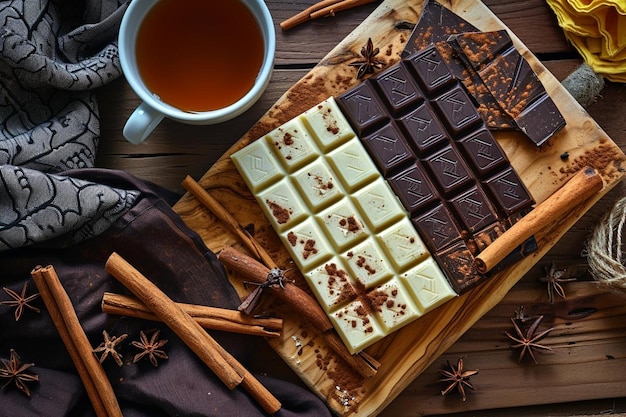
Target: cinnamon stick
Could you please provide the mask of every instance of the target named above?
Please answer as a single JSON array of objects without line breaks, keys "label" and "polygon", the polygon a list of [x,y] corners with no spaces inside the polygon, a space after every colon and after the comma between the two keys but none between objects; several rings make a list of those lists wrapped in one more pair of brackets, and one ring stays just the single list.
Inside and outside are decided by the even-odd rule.
[{"label": "cinnamon stick", "polygon": [[38,266],[31,271],[31,275],[45,304],[51,318],[78,372],[95,412],[98,417],[121,417],[122,413],[109,380],[102,367],[92,352],[93,348],[89,342],[85,333],[81,326],[70,299],[61,284],[56,272],[52,266],[43,267]]},{"label": "cinnamon stick", "polygon": [[586,167],[577,173],[562,187],[541,203],[488,246],[475,258],[475,265],[479,272],[484,273],[488,272],[517,247],[529,238],[548,226],[553,222],[601,190],[603,186],[603,180],[599,173],[592,167]]},{"label": "cinnamon stick", "polygon": [[[333,328],[333,326],[326,314],[315,300],[306,292],[298,286],[291,284],[286,284],[284,288],[271,286],[267,287],[266,290],[275,296],[287,302],[295,311],[299,315],[306,318],[315,328],[321,331],[327,331]],[[230,246],[225,246],[218,254],[218,259],[226,266],[236,271],[249,282],[264,283],[268,274],[270,269],[253,258],[237,250]]]},{"label": "cinnamon stick", "polygon": [[[283,319],[272,317],[252,317],[235,310],[182,303],[175,303],[179,307],[193,318],[202,328],[267,337],[279,337],[283,324]],[[105,292],[102,299],[101,308],[104,313],[145,319],[154,321],[159,319],[148,307],[135,297]]]},{"label": "cinnamon stick", "polygon": [[376,1],[377,0],[323,0],[302,11],[280,23],[281,29],[285,31],[294,27],[307,21],[326,16],[334,16],[334,14],[340,11],[345,10]]},{"label": "cinnamon stick", "polygon": [[236,219],[214,198],[197,182],[189,175],[182,181],[182,186],[204,205],[208,209],[221,221],[227,225],[239,238],[249,250],[269,268],[276,268],[277,266],[275,262],[268,252],[262,247],[246,229],[242,227]]},{"label": "cinnamon stick", "polygon": [[109,258],[105,265],[107,271],[124,285],[138,298],[162,321],[180,337],[185,343],[215,374],[230,390],[240,385],[252,396],[267,413],[274,414],[281,408],[280,402],[248,371],[229,353],[196,323],[192,317],[185,312],[154,284],[118,254],[114,252]]},{"label": "cinnamon stick", "polygon": [[[270,286],[265,289],[287,303],[296,313],[305,319],[318,330],[331,349],[345,360],[349,365],[363,376],[369,378],[376,374],[376,370],[380,364],[373,358],[369,356],[355,355],[350,354],[338,335],[334,333],[332,323],[317,301],[306,292],[295,285],[287,283],[283,288]],[[248,255],[244,254],[229,246],[225,246],[218,254],[218,259],[226,266],[236,271],[247,280],[259,283],[264,283],[270,270],[265,266]]]}]

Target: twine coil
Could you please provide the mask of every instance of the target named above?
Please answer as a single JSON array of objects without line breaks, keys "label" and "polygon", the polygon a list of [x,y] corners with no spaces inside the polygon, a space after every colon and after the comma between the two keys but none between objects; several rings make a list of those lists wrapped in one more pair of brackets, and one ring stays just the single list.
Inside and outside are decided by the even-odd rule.
[{"label": "twine coil", "polygon": [[617,202],[613,208],[595,228],[588,242],[588,261],[590,272],[596,281],[601,285],[618,292],[626,293],[626,266],[624,263],[624,249],[623,234],[626,221],[626,198],[622,198]]},{"label": "twine coil", "polygon": [[562,84],[579,104],[586,108],[595,102],[598,98],[604,86],[604,81],[603,77],[595,73],[589,65],[583,63],[574,71],[563,80]]}]

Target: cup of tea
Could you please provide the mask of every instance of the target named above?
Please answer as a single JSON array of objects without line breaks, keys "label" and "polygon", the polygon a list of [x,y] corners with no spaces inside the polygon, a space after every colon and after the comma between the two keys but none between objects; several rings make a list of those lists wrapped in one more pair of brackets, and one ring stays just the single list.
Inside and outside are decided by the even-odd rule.
[{"label": "cup of tea", "polygon": [[118,38],[121,67],[126,80],[142,101],[129,117],[123,129],[123,135],[131,143],[138,144],[145,140],[164,117],[188,124],[216,124],[236,117],[253,105],[263,93],[270,79],[273,67],[276,39],[271,15],[263,0],[132,0],[123,17]]}]

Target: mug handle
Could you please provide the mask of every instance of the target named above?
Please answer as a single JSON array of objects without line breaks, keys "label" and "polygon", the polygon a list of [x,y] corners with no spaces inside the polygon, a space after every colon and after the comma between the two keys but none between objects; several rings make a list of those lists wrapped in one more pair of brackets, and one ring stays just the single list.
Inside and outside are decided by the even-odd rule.
[{"label": "mug handle", "polygon": [[147,103],[142,102],[129,117],[123,129],[123,135],[127,141],[133,144],[141,144],[160,122],[164,117],[164,115],[146,104]]}]

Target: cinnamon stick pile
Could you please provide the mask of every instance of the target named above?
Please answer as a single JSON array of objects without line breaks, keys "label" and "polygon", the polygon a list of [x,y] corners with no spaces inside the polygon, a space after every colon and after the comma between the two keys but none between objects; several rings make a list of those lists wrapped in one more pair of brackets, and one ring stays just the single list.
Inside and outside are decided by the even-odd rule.
[{"label": "cinnamon stick pile", "polygon": [[155,315],[180,337],[185,343],[215,374],[230,390],[241,386],[250,394],[267,413],[274,414],[281,408],[280,402],[247,370],[229,353],[210,336],[193,318],[149,280],[117,253],[112,253],[105,265],[107,271],[127,288]]}]

